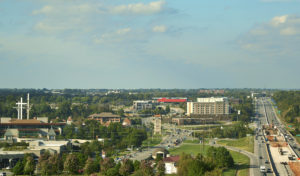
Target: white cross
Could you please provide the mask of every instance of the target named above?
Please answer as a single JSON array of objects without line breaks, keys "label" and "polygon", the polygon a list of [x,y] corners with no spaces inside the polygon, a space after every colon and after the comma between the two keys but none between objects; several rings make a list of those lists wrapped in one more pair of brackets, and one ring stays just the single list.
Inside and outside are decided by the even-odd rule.
[{"label": "white cross", "polygon": [[22,119],[23,109],[23,105],[26,105],[28,103],[23,103],[23,99],[21,96],[21,101],[15,104],[19,105],[18,106],[18,119]]}]

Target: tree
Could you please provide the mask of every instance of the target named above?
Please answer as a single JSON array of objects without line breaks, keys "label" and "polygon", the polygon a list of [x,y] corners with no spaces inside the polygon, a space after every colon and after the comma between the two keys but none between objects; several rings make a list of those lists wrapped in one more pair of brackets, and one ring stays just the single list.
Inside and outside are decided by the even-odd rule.
[{"label": "tree", "polygon": [[26,158],[26,162],[24,168],[24,174],[31,175],[33,174],[35,169],[35,165],[34,160],[32,156],[30,156]]},{"label": "tree", "polygon": [[85,167],[84,168],[84,172],[89,175],[91,174],[99,171],[99,164],[96,162],[92,160],[94,159],[88,158],[86,161]]},{"label": "tree", "polygon": [[153,176],[154,174],[152,166],[151,168],[151,163],[147,161],[142,161],[140,166],[140,170],[141,169],[144,176]]},{"label": "tree", "polygon": [[134,169],[135,171],[139,170],[140,166],[140,162],[137,160],[135,160],[133,164],[134,165]]},{"label": "tree", "polygon": [[168,104],[166,107],[166,111],[165,109],[166,113],[166,114],[170,113],[170,106]]},{"label": "tree", "polygon": [[100,162],[101,164],[101,171],[102,173],[106,173],[109,169],[114,167],[115,165],[114,160],[111,158],[105,158]]},{"label": "tree", "polygon": [[39,159],[38,164],[38,168],[39,168],[42,175],[52,175],[61,173],[61,172],[63,169],[63,165],[62,160],[60,156],[56,154],[52,155],[49,154],[49,152],[45,152],[47,153],[42,154]]},{"label": "tree", "polygon": [[160,160],[157,165],[157,171],[156,176],[164,176],[165,174],[165,165],[163,161],[161,160]]},{"label": "tree", "polygon": [[119,173],[117,168],[110,168],[106,171],[105,175],[108,176],[119,176]]},{"label": "tree", "polygon": [[64,169],[68,172],[74,174],[78,172],[79,168],[78,163],[79,161],[76,155],[72,154],[69,154],[66,159],[64,163]]},{"label": "tree", "polygon": [[24,166],[23,161],[21,160],[19,160],[15,166],[14,166],[12,170],[15,175],[22,175],[23,174]]},{"label": "tree", "polygon": [[127,176],[131,174],[134,170],[134,166],[132,161],[128,159],[127,159],[123,160],[123,161],[119,170],[120,175],[125,176]]}]

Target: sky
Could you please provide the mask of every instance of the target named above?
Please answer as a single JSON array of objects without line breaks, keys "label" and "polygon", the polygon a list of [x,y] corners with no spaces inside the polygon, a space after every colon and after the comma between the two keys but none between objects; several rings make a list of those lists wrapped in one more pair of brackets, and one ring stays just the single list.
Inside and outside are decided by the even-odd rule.
[{"label": "sky", "polygon": [[124,88],[266,88],[300,89],[300,0],[191,0],[186,1],[180,0],[21,0],[0,0],[0,88],[109,88],[113,89]]}]

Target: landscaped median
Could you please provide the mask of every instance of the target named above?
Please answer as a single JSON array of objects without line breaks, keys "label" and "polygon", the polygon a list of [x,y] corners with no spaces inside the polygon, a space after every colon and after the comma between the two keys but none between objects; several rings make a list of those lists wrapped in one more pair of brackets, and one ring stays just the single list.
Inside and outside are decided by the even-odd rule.
[{"label": "landscaped median", "polygon": [[[229,151],[233,158],[235,165],[235,167],[233,168],[228,169],[224,170],[223,174],[224,176],[228,176],[235,175],[236,172],[238,176],[248,176],[249,174],[250,159],[246,156],[238,152],[233,151],[229,150]],[[191,154],[195,156],[199,153],[203,154],[205,156],[207,153],[207,149],[211,146],[200,144],[182,144],[180,147],[169,150],[170,154],[173,155],[179,155],[182,153]]]},{"label": "landscaped median", "polygon": [[217,144],[221,145],[234,147],[240,149],[245,150],[249,152],[254,153],[254,137],[252,136],[248,136],[250,137],[245,137],[237,139],[219,140],[218,139]]}]

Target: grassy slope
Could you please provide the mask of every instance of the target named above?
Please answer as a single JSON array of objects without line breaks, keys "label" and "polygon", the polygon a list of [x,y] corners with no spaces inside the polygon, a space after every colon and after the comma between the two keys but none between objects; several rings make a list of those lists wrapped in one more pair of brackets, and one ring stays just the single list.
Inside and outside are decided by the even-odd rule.
[{"label": "grassy slope", "polygon": [[248,137],[246,137],[235,140],[220,140],[216,142],[221,145],[222,145],[235,147],[240,149],[248,151],[253,153],[254,151],[254,137],[252,136]]}]

